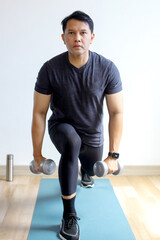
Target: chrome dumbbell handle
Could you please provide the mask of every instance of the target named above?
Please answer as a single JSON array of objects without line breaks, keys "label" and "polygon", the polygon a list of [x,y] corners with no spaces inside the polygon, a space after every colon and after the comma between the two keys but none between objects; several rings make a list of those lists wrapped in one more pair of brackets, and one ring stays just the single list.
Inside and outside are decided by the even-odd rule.
[{"label": "chrome dumbbell handle", "polygon": [[30,163],[29,167],[31,172],[35,174],[40,174],[42,173],[35,170],[35,163],[34,165],[35,161],[33,159]]},{"label": "chrome dumbbell handle", "polygon": [[118,160],[117,163],[118,161],[118,170],[117,171],[113,173],[113,175],[117,175],[121,172],[122,172],[124,167],[121,161]]}]

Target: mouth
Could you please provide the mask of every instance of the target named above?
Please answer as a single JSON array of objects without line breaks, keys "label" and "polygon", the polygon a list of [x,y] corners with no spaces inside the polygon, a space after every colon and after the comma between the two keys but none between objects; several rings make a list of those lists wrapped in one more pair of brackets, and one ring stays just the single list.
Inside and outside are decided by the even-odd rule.
[{"label": "mouth", "polygon": [[74,45],[74,48],[81,48],[83,46],[79,45]]}]

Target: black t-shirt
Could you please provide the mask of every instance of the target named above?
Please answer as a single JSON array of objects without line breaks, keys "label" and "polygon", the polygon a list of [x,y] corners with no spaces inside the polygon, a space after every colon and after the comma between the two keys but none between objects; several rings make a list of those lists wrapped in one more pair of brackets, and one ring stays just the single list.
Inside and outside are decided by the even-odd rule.
[{"label": "black t-shirt", "polygon": [[35,86],[35,91],[44,94],[52,94],[51,98],[50,107],[52,111],[52,114],[48,122],[49,132],[57,123],[66,122],[74,126],[81,138],[83,143],[97,148],[103,144],[103,102],[105,94],[113,94],[122,90],[122,85],[118,69],[113,62],[96,53],[90,51],[87,63],[80,68],[77,68],[70,63],[68,57],[68,52],[63,53],[47,61],[42,67],[39,72]]}]

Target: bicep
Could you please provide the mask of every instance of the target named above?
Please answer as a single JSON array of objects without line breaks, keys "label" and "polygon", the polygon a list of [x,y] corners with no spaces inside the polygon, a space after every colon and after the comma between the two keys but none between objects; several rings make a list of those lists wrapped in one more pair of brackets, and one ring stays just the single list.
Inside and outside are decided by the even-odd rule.
[{"label": "bicep", "polygon": [[34,113],[46,114],[48,110],[50,102],[51,96],[51,94],[49,95],[42,94],[37,92],[38,91],[34,91]]},{"label": "bicep", "polygon": [[122,113],[123,111],[123,93],[121,90],[120,92],[113,94],[107,94],[106,97],[106,101],[109,114]]}]

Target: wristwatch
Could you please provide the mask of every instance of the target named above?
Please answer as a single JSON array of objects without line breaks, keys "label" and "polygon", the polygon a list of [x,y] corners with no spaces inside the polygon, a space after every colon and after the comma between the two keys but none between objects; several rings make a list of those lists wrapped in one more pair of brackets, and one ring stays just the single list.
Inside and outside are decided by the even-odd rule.
[{"label": "wristwatch", "polygon": [[119,153],[113,152],[114,153],[109,152],[108,155],[108,156],[112,156],[110,157],[117,159],[119,158]]}]

